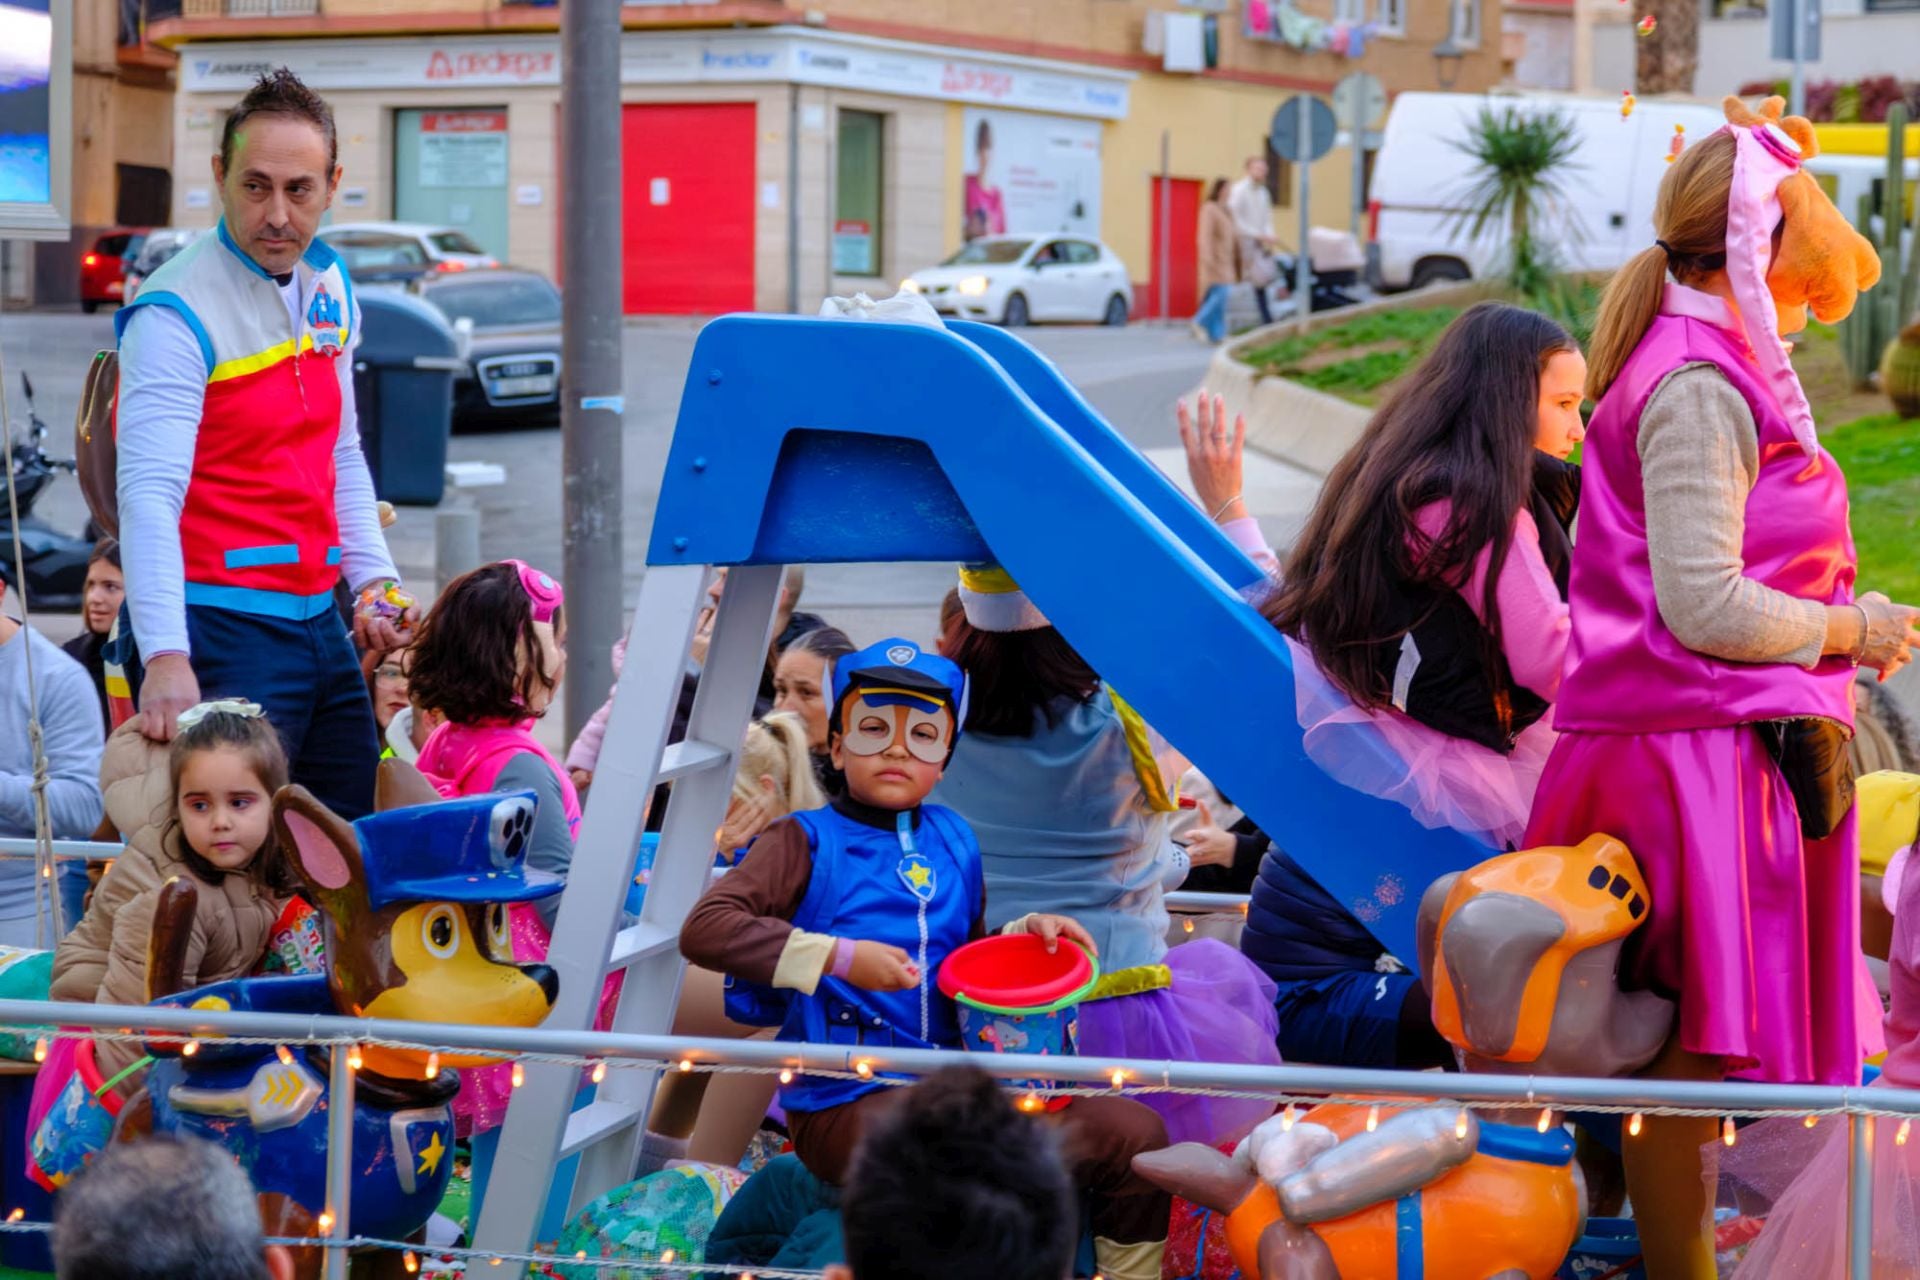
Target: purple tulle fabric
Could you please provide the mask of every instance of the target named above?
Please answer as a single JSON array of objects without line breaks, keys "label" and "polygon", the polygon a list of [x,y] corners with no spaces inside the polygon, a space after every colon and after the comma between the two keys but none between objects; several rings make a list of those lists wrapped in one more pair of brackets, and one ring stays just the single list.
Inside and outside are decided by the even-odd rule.
[{"label": "purple tulle fabric", "polygon": [[[1274,984],[1238,951],[1215,939],[1197,939],[1169,949],[1163,961],[1174,978],[1170,988],[1082,1004],[1078,1013],[1078,1051],[1087,1057],[1123,1057],[1137,1060],[1279,1065]],[[1192,1141],[1213,1145],[1240,1138],[1274,1111],[1270,1101],[1143,1093],[1137,1099],[1158,1112],[1165,1121],[1170,1142]]]},{"label": "purple tulle fabric", "polygon": [[[463,1139],[490,1131],[503,1123],[512,1091],[510,1063],[503,1062],[484,1067],[462,1069],[459,1073],[460,1089],[451,1104],[454,1114],[456,1135]],[[536,910],[530,904],[518,903],[508,909],[514,959],[522,964],[545,960],[550,942],[550,932]],[[594,1024],[599,1031],[610,1028],[621,983],[622,974],[610,974],[603,986]]]}]

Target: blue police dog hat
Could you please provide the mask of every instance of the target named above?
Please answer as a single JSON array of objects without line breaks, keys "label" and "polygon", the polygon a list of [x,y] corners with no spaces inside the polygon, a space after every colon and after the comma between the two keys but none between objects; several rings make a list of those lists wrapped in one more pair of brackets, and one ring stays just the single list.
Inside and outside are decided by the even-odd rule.
[{"label": "blue police dog hat", "polygon": [[525,860],[532,833],[537,803],[534,791],[526,790],[453,799],[379,812],[354,821],[370,905],[377,910],[393,903],[431,901],[487,903],[523,902],[548,897],[562,890],[563,882],[556,876],[526,869]]},{"label": "blue police dog hat", "polygon": [[946,658],[925,651],[911,641],[896,636],[839,658],[834,667],[831,727],[838,730],[841,708],[848,693],[857,688],[877,707],[904,703],[945,705],[954,715],[954,740],[957,744],[967,707],[967,678],[959,666]]}]

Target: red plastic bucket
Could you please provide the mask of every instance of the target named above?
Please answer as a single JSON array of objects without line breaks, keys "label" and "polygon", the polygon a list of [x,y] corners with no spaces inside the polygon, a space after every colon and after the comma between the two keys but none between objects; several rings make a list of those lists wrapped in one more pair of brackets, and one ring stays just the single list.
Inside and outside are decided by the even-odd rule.
[{"label": "red plastic bucket", "polygon": [[[1038,936],[1018,934],[987,937],[966,945],[949,956],[936,978],[940,990],[955,1002],[964,1044],[971,1051],[1068,1056],[1076,1052],[1077,1005],[1098,982],[1098,964],[1076,944],[1061,940],[1052,954]],[[1014,1081],[1015,1086],[1042,1090],[1053,1086],[1050,1080]]]}]

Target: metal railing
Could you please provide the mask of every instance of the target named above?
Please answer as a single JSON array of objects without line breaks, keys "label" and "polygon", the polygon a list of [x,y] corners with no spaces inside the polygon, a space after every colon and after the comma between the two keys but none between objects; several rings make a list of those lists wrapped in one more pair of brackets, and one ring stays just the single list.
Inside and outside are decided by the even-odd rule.
[{"label": "metal railing", "polygon": [[[450,1055],[478,1050],[520,1060],[627,1069],[817,1074],[881,1080],[889,1073],[915,1078],[941,1067],[965,1062],[1003,1080],[1053,1079],[1049,1093],[1138,1094],[1168,1092],[1271,1098],[1277,1106],[1339,1101],[1395,1105],[1432,1105],[1436,1094],[1464,1110],[1571,1110],[1620,1114],[1693,1115],[1734,1118],[1847,1116],[1852,1146],[1848,1197],[1849,1276],[1868,1280],[1871,1263],[1873,1117],[1899,1118],[1901,1144],[1920,1109],[1920,1091],[1905,1089],[1427,1073],[1299,1066],[1279,1067],[857,1047],[410,1022],[376,1019],[0,1000],[0,1025],[64,1034],[53,1026],[97,1029],[102,1035],[125,1035],[130,1026],[152,1041],[215,1035],[233,1041],[326,1048],[331,1051],[326,1237],[327,1275],[345,1277],[348,1248],[382,1247],[523,1263],[537,1255],[447,1250],[354,1236],[351,1230],[350,1185],[354,1048],[370,1044]],[[585,1263],[667,1272],[715,1269],[666,1257]],[[578,1260],[539,1255],[539,1260],[578,1264]]]}]

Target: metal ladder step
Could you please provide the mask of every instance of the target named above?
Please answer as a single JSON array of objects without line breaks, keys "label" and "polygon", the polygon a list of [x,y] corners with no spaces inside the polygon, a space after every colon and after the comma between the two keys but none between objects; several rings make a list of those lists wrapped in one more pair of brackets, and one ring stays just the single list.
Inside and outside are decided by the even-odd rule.
[{"label": "metal ladder step", "polygon": [[559,1154],[560,1160],[574,1155],[603,1139],[632,1128],[643,1118],[646,1108],[637,1102],[599,1099],[570,1114]]},{"label": "metal ladder step", "polygon": [[684,740],[669,745],[665,748],[656,782],[670,782],[710,768],[726,764],[731,760],[732,751],[703,741]]},{"label": "metal ladder step", "polygon": [[623,929],[617,934],[607,968],[609,972],[621,971],[645,959],[678,948],[678,928],[664,924],[645,921]]}]

